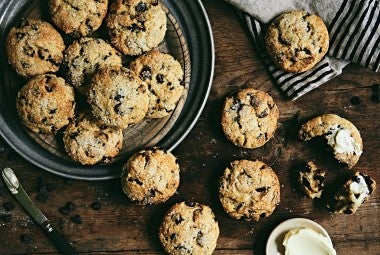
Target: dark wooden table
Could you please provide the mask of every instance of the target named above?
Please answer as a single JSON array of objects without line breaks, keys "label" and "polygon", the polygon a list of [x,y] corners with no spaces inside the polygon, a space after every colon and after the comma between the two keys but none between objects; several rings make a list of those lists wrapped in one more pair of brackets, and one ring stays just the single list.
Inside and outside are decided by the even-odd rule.
[{"label": "dark wooden table", "polygon": [[[263,254],[266,240],[271,230],[283,220],[295,217],[305,217],[318,222],[329,232],[338,254],[352,255],[365,254],[380,255],[380,208],[379,188],[355,215],[338,215],[329,213],[322,202],[312,201],[300,193],[296,187],[293,177],[294,166],[301,160],[315,159],[319,164],[327,169],[327,185],[340,185],[353,172],[338,164],[320,143],[303,143],[297,139],[296,134],[301,124],[310,118],[325,113],[335,113],[352,121],[362,133],[364,152],[353,170],[369,173],[380,185],[380,166],[379,148],[380,144],[379,105],[373,98],[373,84],[380,84],[380,75],[357,65],[349,65],[340,76],[293,102],[283,97],[273,84],[257,54],[252,47],[247,33],[230,6],[219,0],[204,1],[212,25],[215,42],[216,60],[214,80],[208,102],[198,122],[184,141],[174,150],[181,167],[181,183],[177,193],[163,205],[140,207],[129,201],[123,194],[118,180],[99,182],[72,181],[46,173],[18,156],[2,140],[0,148],[0,168],[11,167],[16,171],[27,192],[52,222],[73,244],[80,254],[163,254],[157,235],[157,228],[166,210],[177,201],[190,200],[210,205],[219,221],[220,233],[215,254]],[[275,170],[281,182],[281,202],[271,216],[258,222],[235,221],[225,213],[218,201],[217,182],[224,169],[231,160],[243,158],[264,160]],[[279,126],[273,139],[261,148],[252,150],[241,149],[232,145],[223,135],[219,119],[224,96],[244,85],[269,92],[277,102],[280,112]],[[0,254],[58,254],[42,232],[0,182],[0,204],[10,202],[16,205],[14,209],[8,212],[0,205]],[[41,180],[50,191],[45,203],[36,200],[38,185]],[[68,202],[73,202],[77,208],[67,216],[57,210]],[[102,204],[101,210],[95,210],[90,206],[95,200]],[[70,218],[79,214],[83,222],[77,225]]]}]

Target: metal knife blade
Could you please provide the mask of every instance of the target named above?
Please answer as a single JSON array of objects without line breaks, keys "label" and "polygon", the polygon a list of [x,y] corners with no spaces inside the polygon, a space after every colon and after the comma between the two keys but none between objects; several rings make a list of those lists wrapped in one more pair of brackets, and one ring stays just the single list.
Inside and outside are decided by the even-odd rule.
[{"label": "metal knife blade", "polygon": [[52,241],[58,250],[63,254],[68,255],[77,254],[73,248],[65,238],[56,230],[52,227],[49,221],[46,216],[42,213],[40,209],[35,206],[35,205],[23,188],[18,179],[11,168],[5,168],[2,172],[2,176],[6,185],[10,191],[15,197],[18,201],[28,213],[45,231],[48,236]]},{"label": "metal knife blade", "polygon": [[44,227],[48,221],[48,220],[44,214],[35,206],[33,202],[25,191],[22,186],[19,182],[12,169],[8,168],[5,168],[2,173],[2,176],[8,188],[15,197],[23,207],[29,214],[40,226]]}]

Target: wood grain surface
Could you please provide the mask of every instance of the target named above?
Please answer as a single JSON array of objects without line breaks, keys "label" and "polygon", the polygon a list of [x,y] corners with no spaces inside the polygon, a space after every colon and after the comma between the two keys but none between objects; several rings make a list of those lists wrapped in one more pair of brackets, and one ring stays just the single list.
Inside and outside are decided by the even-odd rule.
[{"label": "wood grain surface", "polygon": [[[17,174],[27,192],[51,221],[72,243],[78,252],[84,254],[163,254],[157,235],[157,228],[168,207],[179,201],[195,201],[209,205],[214,211],[220,227],[220,234],[215,254],[265,254],[265,244],[270,231],[283,220],[295,217],[303,217],[316,221],[328,231],[338,254],[353,255],[363,254],[380,255],[379,215],[380,195],[379,187],[367,202],[353,215],[339,215],[328,212],[323,200],[315,201],[305,197],[297,188],[294,179],[295,165],[301,161],[313,159],[327,170],[327,187],[338,187],[355,171],[367,172],[380,185],[379,128],[379,102],[373,99],[373,84],[380,84],[380,75],[357,65],[349,65],[341,75],[294,102],[285,99],[273,84],[257,54],[253,49],[247,33],[232,8],[221,0],[203,1],[212,25],[215,42],[216,60],[214,81],[207,104],[199,120],[188,136],[174,151],[181,167],[181,182],[177,194],[161,205],[141,207],[129,201],[122,192],[119,180],[96,182],[73,181],[49,174],[37,168],[14,153],[4,141],[0,141],[0,168],[11,167]],[[281,202],[272,215],[257,222],[238,221],[231,218],[224,212],[218,200],[217,187],[218,179],[230,161],[243,158],[263,160],[275,170],[281,182]],[[224,137],[220,123],[221,106],[226,95],[244,86],[260,89],[271,93],[280,111],[279,125],[274,137],[263,147],[251,150],[237,148]],[[357,165],[351,170],[337,163],[332,157],[324,144],[319,141],[301,142],[296,135],[301,125],[310,118],[325,113],[335,113],[352,121],[361,132],[364,146],[364,151]],[[58,254],[42,232],[5,188],[4,183],[0,181],[0,254]],[[47,202],[38,201],[38,182],[49,188]],[[58,210],[68,202],[73,202],[77,207],[68,215],[64,215]],[[3,207],[4,202],[15,203],[15,208],[9,212]],[[77,224],[70,219],[78,213],[83,223]],[[101,210],[94,210],[91,205],[96,200],[102,205]],[[331,192],[334,188],[327,188],[326,193]],[[32,239],[25,241],[25,234]]]}]

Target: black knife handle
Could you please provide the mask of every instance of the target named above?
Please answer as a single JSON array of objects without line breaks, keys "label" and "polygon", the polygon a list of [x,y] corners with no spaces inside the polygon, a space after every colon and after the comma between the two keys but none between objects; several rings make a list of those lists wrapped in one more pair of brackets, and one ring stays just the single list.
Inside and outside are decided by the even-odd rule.
[{"label": "black knife handle", "polygon": [[53,243],[54,245],[57,249],[62,255],[78,255],[78,254],[70,244],[56,229],[52,228],[51,229],[53,230],[49,231],[46,231],[47,235]]}]

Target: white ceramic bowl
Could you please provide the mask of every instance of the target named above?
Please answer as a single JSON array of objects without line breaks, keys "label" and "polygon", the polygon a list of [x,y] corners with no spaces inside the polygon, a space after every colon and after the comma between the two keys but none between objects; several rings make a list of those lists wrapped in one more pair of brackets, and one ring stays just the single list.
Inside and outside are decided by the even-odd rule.
[{"label": "white ceramic bowl", "polygon": [[299,228],[309,228],[319,233],[328,238],[331,244],[332,243],[330,238],[326,230],[322,226],[315,222],[311,220],[303,218],[293,218],[284,221],[274,228],[269,237],[267,241],[266,250],[266,255],[285,255],[285,249],[282,244],[285,234],[292,229]]}]

